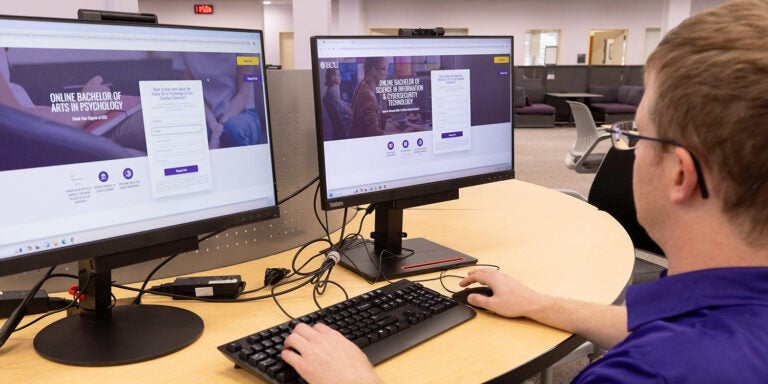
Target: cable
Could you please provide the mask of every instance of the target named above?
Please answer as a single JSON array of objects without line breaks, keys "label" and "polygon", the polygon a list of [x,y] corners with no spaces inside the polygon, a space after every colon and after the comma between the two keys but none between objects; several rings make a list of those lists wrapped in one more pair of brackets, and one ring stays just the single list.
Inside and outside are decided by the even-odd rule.
[{"label": "cable", "polygon": [[445,269],[440,271],[440,275],[437,277],[429,278],[425,279],[413,280],[413,282],[418,282],[418,283],[438,280],[443,288],[448,292],[452,294],[457,292],[450,289],[446,286],[444,282],[444,278],[450,277],[463,279],[467,276],[453,275],[448,275],[446,274],[448,271],[462,269],[462,268],[479,267],[489,267],[497,269],[495,270],[500,270],[500,266],[492,264],[475,264],[471,265],[457,266]]},{"label": "cable", "polygon": [[[242,298],[242,295],[264,289],[266,286],[242,293],[237,298],[229,299],[213,299],[202,297],[194,297],[163,292],[153,291],[140,288],[135,288],[113,283],[112,286],[116,288],[137,292],[141,294],[146,294],[146,293],[174,298],[180,298],[205,302],[220,303],[227,303],[246,302],[272,298],[292,292],[306,285],[316,281],[315,277],[327,271],[330,275],[330,270],[336,264],[333,262],[328,263],[325,259],[319,268],[309,272],[300,270],[307,266],[308,262],[306,262],[292,273],[288,276],[297,275],[297,270],[299,277],[291,280],[283,281],[273,286],[270,294],[246,298]],[[304,280],[300,285],[277,291],[289,284],[302,281]],[[303,245],[302,249],[310,245],[311,243]],[[299,250],[293,259],[297,257],[300,252]],[[316,258],[316,254],[310,261]],[[290,317],[284,310],[283,311],[286,315]],[[318,241],[325,241],[325,239],[321,239]]]},{"label": "cable", "polygon": [[145,290],[149,282],[156,272],[165,265],[180,254],[178,253],[167,258],[160,263],[151,270],[146,277],[142,285],[138,295],[135,298],[132,304],[134,305],[138,305],[141,303],[141,299],[142,295],[146,292]]},{"label": "cable", "polygon": [[[319,253],[312,256],[297,268],[296,266],[299,256],[309,245],[320,242],[327,242],[332,246],[334,245],[328,240],[324,238],[319,238],[306,243],[298,249],[292,260],[291,265],[293,271],[293,275],[298,277],[289,281],[281,283],[273,287],[273,293],[278,287],[296,282],[303,281],[297,286],[289,289],[288,291],[294,291],[309,284],[313,285],[313,300],[318,309],[322,308],[317,300],[317,295],[321,295],[325,293],[328,284],[332,284],[340,288],[347,299],[348,293],[337,283],[330,280],[330,277],[333,267],[339,262],[340,256],[338,252],[332,250],[326,255]],[[325,256],[319,267],[310,271],[305,271],[306,267],[320,256]],[[273,300],[278,308],[290,319],[295,318],[281,305],[276,296],[273,296]]]},{"label": "cable", "polygon": [[[137,305],[141,303],[141,298],[144,293],[149,282],[158,270],[160,269],[172,260],[182,253],[178,253],[168,257],[152,269],[145,278],[141,287],[141,292],[137,295],[132,304]],[[208,234],[199,239],[198,240],[198,244],[203,242],[231,228],[229,227]]]},{"label": "cable", "polygon": [[[145,294],[151,294],[161,296],[206,302],[217,303],[228,303],[247,302],[271,298],[273,294],[263,295],[254,297],[244,298],[239,297],[232,299],[213,299],[202,297],[196,297],[149,290],[144,290],[119,284],[113,283],[112,287],[135,292],[139,292]],[[280,295],[291,292],[289,290],[282,292],[277,292],[273,295]],[[240,296],[244,293],[243,291]],[[265,288],[263,287],[259,289]]]},{"label": "cable", "polygon": [[310,187],[312,184],[319,180],[319,176],[315,176],[311,181],[300,188],[282,200],[277,200],[277,205],[281,205],[285,203],[287,201],[291,199]]},{"label": "cable", "polygon": [[[330,235],[329,230],[327,224],[324,224],[322,219],[320,217],[317,207],[317,201],[319,198],[320,184],[316,187],[313,203],[313,210],[316,218],[318,222],[322,228],[327,239],[330,241]],[[326,212],[326,223],[327,221],[327,210]]]},{"label": "cable", "polygon": [[[78,307],[77,299],[73,300],[68,300],[68,304],[62,308],[57,309],[46,313],[32,320],[28,323],[15,329],[14,332],[20,331],[28,327],[49,316],[66,311],[73,307]],[[63,300],[65,299],[60,299]]]},{"label": "cable", "polygon": [[[32,320],[28,323],[15,329],[12,332],[20,331],[28,327],[49,316],[66,311],[74,307],[79,307],[79,295],[74,295],[74,301],[56,297],[50,298],[52,305],[61,305],[61,307],[50,311]],[[46,281],[52,278],[63,277],[78,279],[78,276],[72,274],[54,273],[47,276],[44,281]],[[116,302],[116,298],[113,294],[113,305],[109,308],[112,308]],[[90,278],[84,287],[87,288],[91,281]]]},{"label": "cable", "polygon": [[9,317],[0,330],[0,347],[2,347],[20,322],[27,312],[27,306],[44,283],[53,272],[56,266],[52,266],[38,282],[29,292],[29,293]]}]

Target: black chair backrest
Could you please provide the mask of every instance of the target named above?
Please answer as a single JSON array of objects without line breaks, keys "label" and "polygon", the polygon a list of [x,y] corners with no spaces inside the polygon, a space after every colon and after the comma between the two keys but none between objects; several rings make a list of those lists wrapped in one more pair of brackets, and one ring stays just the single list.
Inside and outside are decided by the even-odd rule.
[{"label": "black chair backrest", "polygon": [[624,151],[610,148],[606,154],[602,163],[596,174],[589,191],[588,202],[611,215],[625,228],[633,242],[635,248],[662,255],[663,251],[650,237],[642,226],[638,223],[632,188],[632,180],[634,156],[634,151]]}]

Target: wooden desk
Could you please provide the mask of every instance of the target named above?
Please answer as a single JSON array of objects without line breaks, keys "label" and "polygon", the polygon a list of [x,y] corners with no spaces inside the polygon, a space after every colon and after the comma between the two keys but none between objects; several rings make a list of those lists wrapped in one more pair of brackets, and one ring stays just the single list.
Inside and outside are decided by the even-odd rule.
[{"label": "wooden desk", "polygon": [[[405,230],[413,237],[423,236],[478,258],[481,263],[498,264],[503,271],[514,275],[533,288],[547,293],[611,304],[623,290],[629,279],[633,265],[634,249],[628,236],[615,220],[586,203],[552,190],[518,181],[507,181],[463,189],[459,200],[407,210],[404,216]],[[46,319],[31,327],[14,334],[0,351],[0,368],[5,382],[32,383],[64,382],[153,383],[236,383],[259,382],[256,377],[236,368],[216,350],[216,346],[287,320],[272,300],[229,304],[177,301],[147,294],[145,304],[160,303],[186,308],[200,315],[205,320],[205,329],[201,337],[191,345],[173,354],[150,361],[125,366],[94,368],[65,366],[45,360],[34,351],[32,341],[37,331],[53,320]],[[532,361],[552,363],[559,358],[552,351],[563,345],[573,344],[572,335],[523,319],[507,319],[480,310],[476,318],[377,366],[376,370],[385,382],[472,383],[487,381],[511,371],[505,382],[529,376]],[[204,275],[241,274],[251,288],[259,286],[267,267],[288,267],[295,251],[287,251],[274,256],[199,274]],[[280,302],[294,317],[315,310],[308,288],[280,297]],[[342,268],[335,268],[332,276],[351,296],[373,289],[366,282]],[[340,291],[330,288],[320,303],[327,305],[343,299]],[[445,293],[438,282],[426,282],[427,286]],[[458,290],[457,279],[447,279],[446,285]],[[364,232],[370,232],[374,222],[366,219]],[[128,297],[133,294],[116,289],[117,296]],[[348,228],[357,228],[359,217]],[[25,324],[35,316],[28,316],[21,324]]]}]

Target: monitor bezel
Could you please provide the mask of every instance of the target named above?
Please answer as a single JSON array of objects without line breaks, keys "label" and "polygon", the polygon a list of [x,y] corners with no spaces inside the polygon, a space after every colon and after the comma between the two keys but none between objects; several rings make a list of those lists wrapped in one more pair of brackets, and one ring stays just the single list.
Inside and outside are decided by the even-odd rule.
[{"label": "monitor bezel", "polygon": [[[505,35],[442,36],[385,36],[326,35],[322,36],[312,36],[310,40],[316,127],[318,163],[320,182],[320,202],[322,209],[326,211],[343,208],[347,208],[367,204],[413,198],[426,195],[433,195],[466,187],[512,179],[515,179],[514,154],[514,115],[513,111],[514,99],[513,53],[514,40],[513,36]],[[325,153],[322,109],[322,92],[320,72],[317,42],[321,40],[359,39],[374,40],[415,40],[476,39],[510,39],[509,64],[510,88],[510,104],[508,109],[510,113],[511,146],[510,161],[512,168],[508,170],[490,172],[478,175],[464,176],[447,180],[418,184],[391,189],[332,198],[328,197],[326,178]]]},{"label": "monitor bezel", "polygon": [[[102,257],[160,245],[186,238],[195,238],[201,235],[221,231],[238,226],[279,217],[280,211],[278,200],[275,166],[275,157],[267,86],[266,71],[262,65],[267,138],[270,149],[272,184],[274,205],[199,220],[183,222],[177,224],[69,246],[10,257],[0,258],[0,277],[81,260]],[[61,18],[0,15],[0,19],[9,20],[79,24],[86,24],[102,26],[114,26],[118,28],[135,28],[160,29],[164,28],[209,31],[220,31],[242,33],[255,33],[259,35],[262,62],[264,57],[264,34],[262,30],[254,29],[146,23],[138,23],[113,20],[103,20],[99,21]],[[163,255],[148,255],[147,260]],[[135,260],[136,264],[146,260]],[[128,260],[125,265],[132,264]]]}]

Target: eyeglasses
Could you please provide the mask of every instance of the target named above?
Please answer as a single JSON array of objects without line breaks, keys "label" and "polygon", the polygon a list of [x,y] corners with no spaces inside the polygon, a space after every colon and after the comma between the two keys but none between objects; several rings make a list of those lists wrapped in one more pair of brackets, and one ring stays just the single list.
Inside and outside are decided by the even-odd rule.
[{"label": "eyeglasses", "polygon": [[647,140],[679,147],[687,150],[690,154],[693,160],[698,180],[702,198],[705,199],[709,196],[708,190],[704,181],[702,169],[696,156],[691,151],[681,144],[673,140],[663,139],[639,135],[635,121],[621,121],[613,124],[610,129],[610,134],[613,147],[619,150],[631,150],[636,148],[640,140]]}]

